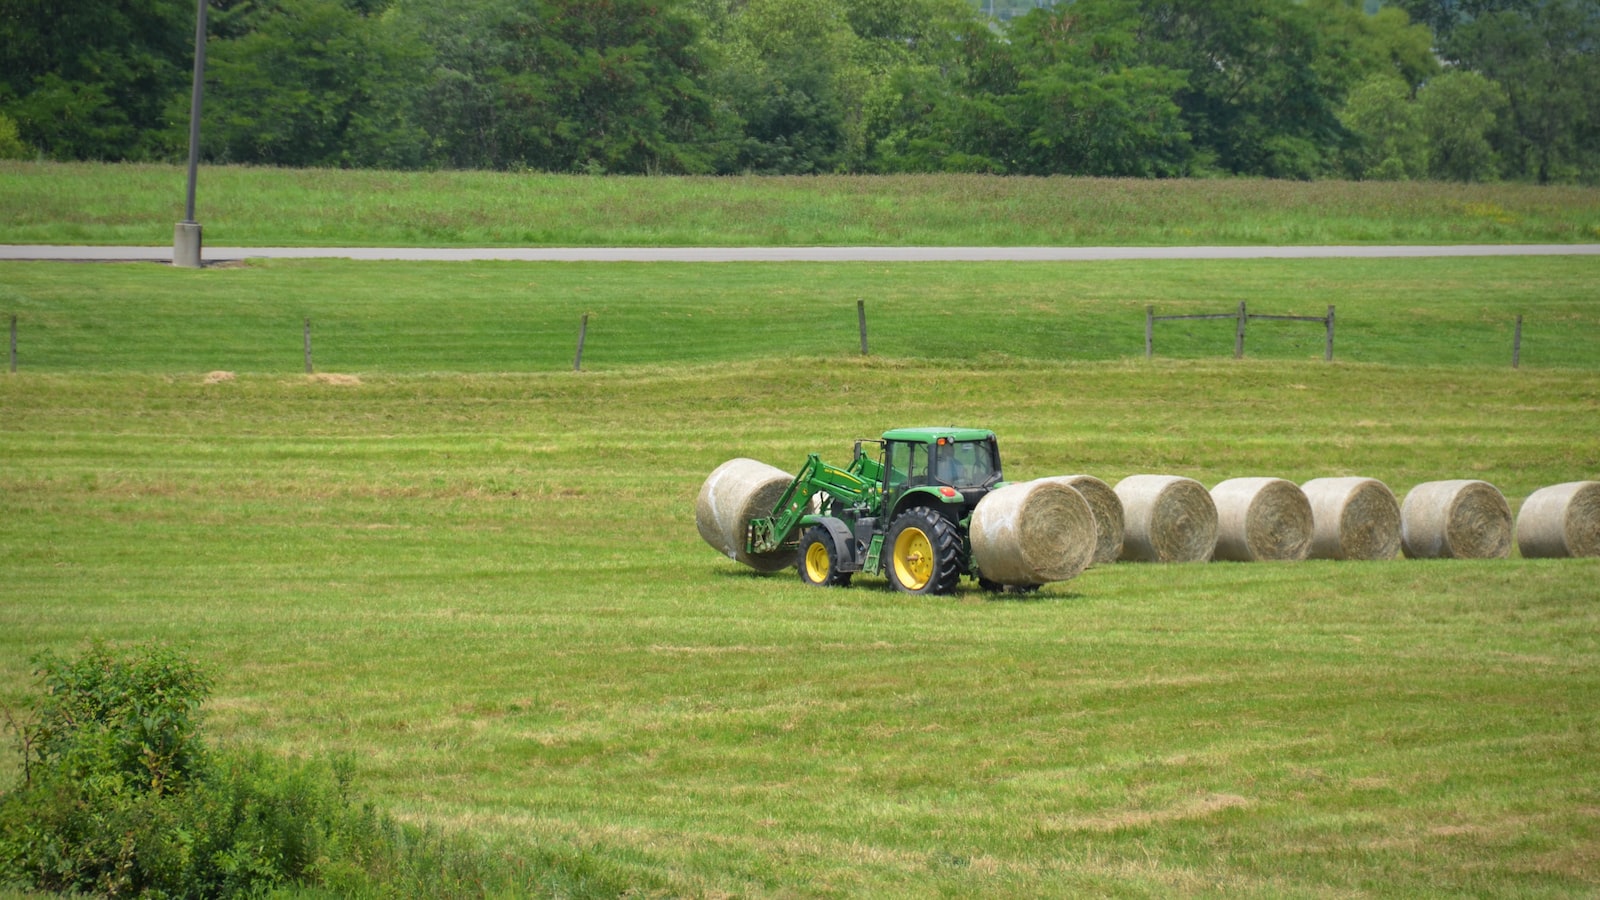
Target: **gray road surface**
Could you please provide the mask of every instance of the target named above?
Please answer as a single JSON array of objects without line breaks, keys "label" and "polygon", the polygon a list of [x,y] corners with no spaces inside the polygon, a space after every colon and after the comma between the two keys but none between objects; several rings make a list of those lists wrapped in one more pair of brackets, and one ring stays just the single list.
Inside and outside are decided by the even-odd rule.
[{"label": "gray road surface", "polygon": [[[338,258],[359,260],[438,261],[760,262],[886,262],[1083,261],[1177,259],[1201,260],[1600,255],[1600,244],[1519,244],[1511,245],[1202,247],[768,247],[746,248],[427,248],[205,247],[201,256],[208,263],[257,258],[294,259]],[[40,245],[0,245],[0,260],[113,261],[171,262],[172,247],[111,247]]]}]

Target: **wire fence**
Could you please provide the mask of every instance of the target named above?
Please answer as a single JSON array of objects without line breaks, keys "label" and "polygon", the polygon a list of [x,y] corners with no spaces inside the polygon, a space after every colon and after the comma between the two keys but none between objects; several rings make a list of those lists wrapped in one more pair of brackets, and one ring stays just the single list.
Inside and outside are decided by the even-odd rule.
[{"label": "wire fence", "polygon": [[[1257,321],[1299,322],[1321,324],[1323,333],[1323,361],[1332,362],[1335,356],[1336,307],[1329,304],[1324,315],[1304,315],[1251,312],[1242,300],[1234,311],[1218,313],[1188,313],[1157,315],[1154,304],[1145,306],[1144,337],[1144,355],[1147,360],[1155,357],[1156,324],[1200,320],[1234,320],[1233,358],[1245,358],[1250,322]],[[16,313],[9,316],[8,371],[15,374],[23,366],[19,348],[25,347],[21,338],[21,319]],[[572,359],[572,370],[583,371],[586,347],[590,339],[590,315],[586,313],[578,319],[576,334],[576,351]],[[304,369],[307,374],[315,372],[312,317],[304,317],[300,324]],[[860,356],[870,356],[867,303],[859,299],[856,303],[856,329]],[[1521,368],[1525,317],[1518,313],[1513,322],[1509,361],[1512,368]],[[1187,345],[1192,348],[1197,340],[1195,335],[1185,335]]]}]

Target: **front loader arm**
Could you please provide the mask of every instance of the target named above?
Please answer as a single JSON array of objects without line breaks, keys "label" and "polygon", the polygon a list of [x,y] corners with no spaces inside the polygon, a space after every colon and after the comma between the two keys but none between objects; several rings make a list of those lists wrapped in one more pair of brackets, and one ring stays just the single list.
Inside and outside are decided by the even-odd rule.
[{"label": "front loader arm", "polygon": [[817,454],[810,454],[805,464],[776,503],[771,516],[754,518],[750,523],[747,534],[747,551],[753,553],[771,553],[782,547],[808,514],[811,497],[820,492],[825,492],[835,499],[851,504],[872,502],[878,487],[875,481],[867,480],[857,468],[843,469],[822,462]]}]

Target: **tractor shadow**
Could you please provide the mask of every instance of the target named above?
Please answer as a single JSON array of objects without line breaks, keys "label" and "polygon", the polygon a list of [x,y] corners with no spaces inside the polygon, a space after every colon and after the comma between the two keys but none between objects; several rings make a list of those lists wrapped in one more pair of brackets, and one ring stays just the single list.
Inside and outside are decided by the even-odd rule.
[{"label": "tractor shadow", "polygon": [[[1050,586],[1028,591],[1009,590],[1001,591],[987,590],[964,580],[951,594],[933,595],[928,598],[969,602],[1026,605],[1083,601],[1087,596],[1078,592],[1051,591]],[[767,583],[797,579],[793,569],[785,569],[774,572],[762,572],[745,567],[733,568],[718,567],[709,571],[713,577],[727,584],[742,584]],[[853,592],[868,595],[886,595],[898,597],[911,597],[897,592],[885,577],[857,577],[846,587],[809,588],[813,590]]]}]

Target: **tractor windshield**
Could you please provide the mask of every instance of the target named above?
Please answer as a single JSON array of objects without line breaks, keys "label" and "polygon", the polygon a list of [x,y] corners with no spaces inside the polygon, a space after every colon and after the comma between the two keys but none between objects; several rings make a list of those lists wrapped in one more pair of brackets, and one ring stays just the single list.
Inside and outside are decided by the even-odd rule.
[{"label": "tractor windshield", "polygon": [[959,488],[987,487],[1000,479],[1000,471],[993,444],[990,440],[955,441],[946,442],[942,439],[935,449],[935,481]]}]

